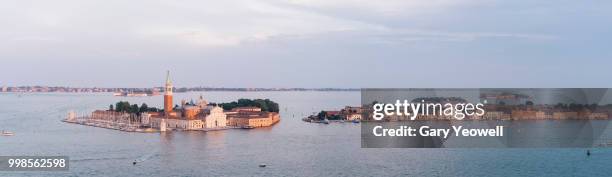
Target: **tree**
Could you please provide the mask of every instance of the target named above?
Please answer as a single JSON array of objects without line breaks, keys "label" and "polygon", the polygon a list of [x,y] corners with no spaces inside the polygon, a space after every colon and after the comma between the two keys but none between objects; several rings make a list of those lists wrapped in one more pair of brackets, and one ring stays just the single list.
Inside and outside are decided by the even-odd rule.
[{"label": "tree", "polygon": [[121,102],[117,102],[115,108],[116,110],[114,111],[119,112],[130,112],[130,107],[131,107],[129,102],[119,101]]},{"label": "tree", "polygon": [[114,111],[114,107],[111,103],[109,106],[109,110],[112,111]]},{"label": "tree", "polygon": [[131,113],[138,113],[139,112],[139,108],[137,104],[133,104],[130,108],[128,112]]},{"label": "tree", "polygon": [[321,119],[325,119],[327,116],[327,112],[323,111],[320,111],[317,115],[318,118]]},{"label": "tree", "polygon": [[597,103],[594,103],[590,105],[589,108],[592,112],[593,111],[597,109],[598,105]]},{"label": "tree", "polygon": [[142,103],[142,106],[141,104],[140,108],[138,112],[140,113],[147,112],[149,111],[148,105],[146,103]]},{"label": "tree", "polygon": [[114,107],[111,104],[109,107],[111,111],[119,112],[123,112],[135,114],[139,115],[144,112],[161,112],[164,111],[154,107],[147,107],[149,106],[145,103],[142,103],[140,107],[136,104],[131,105],[129,102],[125,101],[120,101],[116,103]]}]

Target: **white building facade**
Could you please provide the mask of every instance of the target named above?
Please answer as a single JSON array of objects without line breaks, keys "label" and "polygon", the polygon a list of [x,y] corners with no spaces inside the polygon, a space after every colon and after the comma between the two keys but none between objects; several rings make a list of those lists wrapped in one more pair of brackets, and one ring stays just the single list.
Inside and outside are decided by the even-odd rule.
[{"label": "white building facade", "polygon": [[205,119],[205,128],[223,128],[227,126],[227,115],[224,113],[222,108],[218,106],[209,106],[206,111],[207,113]]}]

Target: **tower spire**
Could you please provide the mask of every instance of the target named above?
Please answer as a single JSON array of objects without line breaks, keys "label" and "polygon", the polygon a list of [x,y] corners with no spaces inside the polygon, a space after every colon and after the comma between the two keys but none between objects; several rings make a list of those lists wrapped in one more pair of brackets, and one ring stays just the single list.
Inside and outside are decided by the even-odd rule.
[{"label": "tower spire", "polygon": [[168,69],[167,71],[166,84],[171,84],[170,75],[170,73]]}]

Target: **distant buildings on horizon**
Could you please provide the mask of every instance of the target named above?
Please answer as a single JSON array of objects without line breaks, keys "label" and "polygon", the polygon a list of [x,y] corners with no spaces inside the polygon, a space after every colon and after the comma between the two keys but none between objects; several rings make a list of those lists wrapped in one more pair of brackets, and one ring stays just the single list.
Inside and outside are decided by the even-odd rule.
[{"label": "distant buildings on horizon", "polygon": [[[165,87],[142,88],[109,88],[85,87],[81,88],[77,87],[70,87],[48,86],[1,86],[0,92],[32,93],[36,92],[37,93],[55,92],[64,93],[103,93],[107,92],[112,93],[149,93],[162,92]],[[188,92],[211,91],[361,91],[357,88],[236,88],[214,87],[184,87],[178,88],[174,87],[174,92]]]}]

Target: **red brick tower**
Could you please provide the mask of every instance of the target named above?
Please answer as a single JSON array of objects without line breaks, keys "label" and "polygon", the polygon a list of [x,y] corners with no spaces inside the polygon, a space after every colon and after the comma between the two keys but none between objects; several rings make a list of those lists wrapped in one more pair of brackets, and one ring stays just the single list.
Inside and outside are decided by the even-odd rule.
[{"label": "red brick tower", "polygon": [[170,114],[173,110],[173,94],[172,89],[173,87],[170,79],[169,72],[168,70],[167,72],[167,76],[165,85],[164,102],[164,111],[166,116],[170,116],[172,114]]}]

